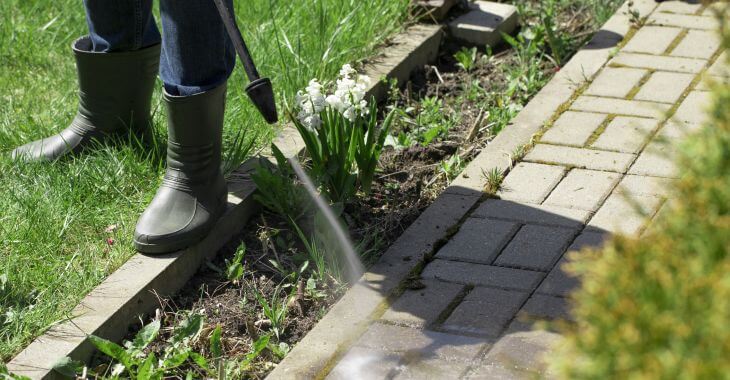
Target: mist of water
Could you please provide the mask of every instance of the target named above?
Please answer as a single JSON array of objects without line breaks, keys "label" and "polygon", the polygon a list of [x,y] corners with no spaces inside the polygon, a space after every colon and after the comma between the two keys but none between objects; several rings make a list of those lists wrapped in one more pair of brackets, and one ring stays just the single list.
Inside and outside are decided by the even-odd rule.
[{"label": "mist of water", "polygon": [[311,179],[306,173],[295,157],[291,157],[289,161],[294,171],[301,181],[307,191],[307,193],[323,216],[326,222],[332,230],[337,240],[335,245],[338,249],[338,252],[342,257],[346,266],[346,278],[349,283],[353,284],[358,281],[364,272],[364,267],[347,233],[329,205],[317,191]]}]

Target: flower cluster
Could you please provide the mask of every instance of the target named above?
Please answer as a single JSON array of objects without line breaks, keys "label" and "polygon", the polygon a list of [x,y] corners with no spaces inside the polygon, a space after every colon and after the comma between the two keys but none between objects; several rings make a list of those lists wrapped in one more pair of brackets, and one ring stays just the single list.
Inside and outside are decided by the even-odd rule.
[{"label": "flower cluster", "polygon": [[296,100],[299,110],[297,117],[305,127],[311,130],[315,130],[321,126],[321,120],[319,113],[323,111],[325,106],[325,98],[322,92],[323,87],[316,79],[312,79],[306,88],[306,92],[304,93],[300,91],[297,93]]},{"label": "flower cluster", "polygon": [[336,83],[335,93],[324,97],[323,92],[323,86],[315,79],[311,80],[304,92],[298,92],[296,99],[299,110],[297,118],[308,130],[315,131],[320,127],[322,122],[320,114],[327,105],[336,110],[352,123],[357,117],[367,115],[369,111],[368,104],[364,98],[370,83],[370,78],[357,73],[349,64],[345,64],[340,71],[340,76]]}]

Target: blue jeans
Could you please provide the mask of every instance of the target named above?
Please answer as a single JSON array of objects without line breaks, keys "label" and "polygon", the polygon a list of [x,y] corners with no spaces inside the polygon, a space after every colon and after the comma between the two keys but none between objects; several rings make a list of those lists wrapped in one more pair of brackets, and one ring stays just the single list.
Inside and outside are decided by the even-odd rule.
[{"label": "blue jeans", "polygon": [[[152,0],[84,0],[87,21],[94,52],[114,52],[139,50],[162,42],[162,52],[160,60],[160,76],[168,93],[179,96],[193,95],[217,87],[228,79],[235,65],[235,52],[213,1],[209,0],[160,0],[162,36],[159,32],[152,13]],[[227,0],[228,5],[232,12],[232,0]]]}]

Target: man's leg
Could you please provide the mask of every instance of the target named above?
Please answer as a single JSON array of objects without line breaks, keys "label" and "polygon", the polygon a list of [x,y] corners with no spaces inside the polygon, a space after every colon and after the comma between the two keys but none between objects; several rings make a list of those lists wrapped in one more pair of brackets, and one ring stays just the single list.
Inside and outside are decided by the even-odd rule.
[{"label": "man's leg", "polygon": [[[209,0],[160,0],[163,35],[163,49],[161,62],[160,75],[169,94],[179,96],[192,95],[218,87],[228,79],[235,65],[235,52],[213,1]],[[232,0],[227,0],[227,4],[232,10]]]},{"label": "man's leg", "polygon": [[111,52],[134,51],[161,43],[161,37],[156,25],[152,12],[152,0],[84,0],[87,21],[93,52]]},{"label": "man's leg", "polygon": [[143,253],[156,254],[176,251],[198,243],[208,235],[226,208],[226,183],[221,172],[221,154],[223,119],[225,106],[226,82],[232,71],[235,63],[234,51],[212,0],[161,0],[163,35],[163,49],[160,74],[164,84],[163,98],[168,112],[168,134],[167,169],[160,188],[137,224],[134,237],[135,247]]},{"label": "man's leg", "polygon": [[31,161],[54,160],[72,153],[79,153],[95,140],[102,140],[111,135],[128,132],[131,128],[142,134],[149,125],[150,104],[160,59],[160,35],[155,25],[151,11],[152,0],[85,0],[90,35],[79,38],[71,45],[76,60],[79,89],[79,102],[77,115],[67,127],[55,135],[23,145],[12,152],[13,158]]}]

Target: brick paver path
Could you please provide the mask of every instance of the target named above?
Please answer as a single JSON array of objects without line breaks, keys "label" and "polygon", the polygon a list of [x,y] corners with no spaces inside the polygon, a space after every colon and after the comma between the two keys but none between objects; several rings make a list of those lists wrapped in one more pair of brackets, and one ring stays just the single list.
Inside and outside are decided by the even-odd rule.
[{"label": "brick paver path", "polygon": [[717,22],[702,5],[671,1],[660,4],[649,17],[647,25],[639,29],[586,88],[580,90],[570,106],[507,176],[497,198],[482,202],[422,271],[422,284],[404,292],[352,346],[329,374],[330,379],[376,378],[457,379],[532,378],[546,375],[544,363],[551,344],[561,338],[555,333],[534,328],[535,320],[570,320],[566,299],[578,281],[565,274],[561,268],[568,259],[567,252],[601,244],[612,232],[639,236],[671,195],[666,191],[677,173],[672,159],[678,142],[702,124],[709,98],[707,85],[701,80],[705,74],[725,83],[730,78],[718,51],[721,42],[713,31]]}]

